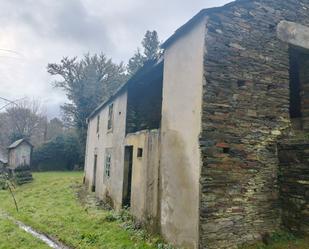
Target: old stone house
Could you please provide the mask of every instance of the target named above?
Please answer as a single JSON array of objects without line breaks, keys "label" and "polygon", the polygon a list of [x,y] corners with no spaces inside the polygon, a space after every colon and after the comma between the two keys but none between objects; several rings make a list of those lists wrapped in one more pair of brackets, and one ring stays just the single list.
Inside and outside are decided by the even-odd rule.
[{"label": "old stone house", "polygon": [[[116,210],[129,205],[132,214],[150,228],[158,231],[172,244],[186,248],[235,248],[241,244],[258,240],[283,226],[301,233],[308,233],[308,164],[307,155],[308,143],[288,146],[281,142],[296,134],[301,137],[308,130],[309,80],[309,0],[238,0],[223,7],[203,10],[175,32],[163,45],[164,57],[156,62],[149,62],[107,101],[99,106],[89,117],[85,169],[85,183],[102,199],[109,202]],[[293,210],[285,210],[293,204]]]},{"label": "old stone house", "polygon": [[15,169],[20,166],[30,166],[31,162],[31,157],[33,145],[26,139],[20,139],[11,144],[8,148],[8,165],[10,169]]}]

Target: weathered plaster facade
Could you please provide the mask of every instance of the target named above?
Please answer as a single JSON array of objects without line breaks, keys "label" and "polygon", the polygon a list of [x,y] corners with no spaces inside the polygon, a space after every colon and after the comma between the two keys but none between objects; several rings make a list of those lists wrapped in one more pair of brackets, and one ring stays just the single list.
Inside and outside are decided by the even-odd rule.
[{"label": "weathered plaster facade", "polygon": [[14,169],[20,166],[30,166],[31,162],[32,146],[30,143],[21,139],[12,144],[8,149],[8,166],[12,169]]},{"label": "weathered plaster facade", "polygon": [[[293,193],[286,190],[285,179],[289,180],[289,166],[279,167],[278,148],[277,144],[280,139],[309,129],[309,38],[307,32],[309,28],[309,2],[305,0],[239,0],[220,8],[203,10],[180,29],[164,43],[164,62],[145,67],[106,103],[96,110],[89,120],[85,176],[90,189],[93,184],[95,154],[97,155],[96,194],[118,210],[126,203],[130,204],[132,214],[153,231],[159,230],[166,240],[177,246],[191,249],[234,248],[244,243],[254,242],[286,225],[282,220],[286,217],[293,217],[282,198]],[[114,128],[111,133],[106,130],[110,104],[114,105]],[[104,174],[106,151],[112,155],[110,177],[106,178]],[[297,221],[308,219],[308,212],[297,205]],[[308,161],[303,161],[296,174],[300,175],[308,169]],[[298,177],[293,175],[293,187],[300,189]],[[97,132],[98,115],[102,128]],[[281,173],[286,173],[285,178],[278,180]],[[306,196],[300,191],[299,196],[305,200]]]},{"label": "weathered plaster facade", "polygon": [[[113,101],[104,108],[93,118],[89,120],[89,124],[87,142],[85,177],[89,187],[91,188],[95,182],[95,191],[97,196],[102,199],[108,201],[111,206],[117,209],[120,209],[122,205],[122,184],[123,178],[124,150],[125,127],[126,117],[126,106],[127,96],[126,92],[123,92]],[[106,177],[104,170],[105,161],[107,152],[111,153],[112,160],[111,161],[111,168],[110,177]],[[111,130],[107,129],[109,105],[113,104],[113,126]],[[94,169],[95,165],[95,156],[97,156],[96,170]],[[99,117],[99,130],[97,129],[98,119]],[[117,167],[114,165],[120,165]]]},{"label": "weathered plaster facade", "polygon": [[[131,211],[134,216],[144,223],[144,225],[152,231],[156,232],[158,231],[159,199],[159,158],[160,154],[159,147],[159,130],[152,130],[150,131],[143,131],[128,135],[125,142],[126,146],[132,146],[133,148],[132,176],[131,199]],[[142,150],[141,155],[138,155],[138,150]]]},{"label": "weathered plaster facade", "polygon": [[202,87],[203,83],[203,62],[205,27],[205,17],[184,36],[175,42],[165,50],[164,59],[163,88],[163,94],[161,130],[161,155],[160,159],[162,184],[161,209],[161,227],[162,233],[166,239],[176,244],[192,248],[197,248],[199,235],[198,231],[199,209],[199,182],[201,162],[201,158],[198,140],[201,128]]}]

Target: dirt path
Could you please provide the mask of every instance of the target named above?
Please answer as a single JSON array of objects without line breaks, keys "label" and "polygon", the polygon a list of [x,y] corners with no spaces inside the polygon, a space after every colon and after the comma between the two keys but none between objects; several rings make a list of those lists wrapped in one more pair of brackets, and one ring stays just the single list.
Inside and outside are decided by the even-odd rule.
[{"label": "dirt path", "polygon": [[34,237],[42,241],[50,247],[54,249],[70,249],[70,248],[57,241],[46,235],[35,230],[31,227],[26,225],[23,223],[19,221],[14,219],[14,218],[3,212],[0,212],[0,214],[2,217],[12,221],[14,223],[21,229],[30,234]]}]

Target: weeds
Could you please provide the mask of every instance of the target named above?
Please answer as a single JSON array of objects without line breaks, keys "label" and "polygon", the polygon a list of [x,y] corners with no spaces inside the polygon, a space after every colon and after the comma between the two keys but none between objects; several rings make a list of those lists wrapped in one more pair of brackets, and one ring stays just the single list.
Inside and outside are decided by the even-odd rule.
[{"label": "weeds", "polygon": [[15,187],[13,179],[10,175],[6,168],[2,167],[1,169],[0,167],[0,189],[7,190],[8,190],[14,202],[15,207],[17,212],[19,211],[18,205],[14,194],[13,191],[14,188],[15,190]]},{"label": "weeds", "polygon": [[286,231],[278,231],[271,234],[272,235],[267,234],[263,236],[263,243],[259,243],[255,245],[249,246],[243,246],[239,248],[244,249],[292,249],[297,248],[302,249],[302,248],[306,249],[309,247],[303,247],[304,244],[307,244],[307,242],[302,240],[298,238],[292,234]]},{"label": "weeds", "polygon": [[119,222],[122,228],[131,233],[134,238],[141,240],[148,241],[156,247],[154,248],[161,249],[175,249],[174,247],[165,243],[159,236],[155,237],[151,237],[149,233],[144,229],[142,223],[136,220],[130,213],[129,207],[124,209],[120,210],[119,212],[111,211],[105,216],[104,221],[109,222]]}]

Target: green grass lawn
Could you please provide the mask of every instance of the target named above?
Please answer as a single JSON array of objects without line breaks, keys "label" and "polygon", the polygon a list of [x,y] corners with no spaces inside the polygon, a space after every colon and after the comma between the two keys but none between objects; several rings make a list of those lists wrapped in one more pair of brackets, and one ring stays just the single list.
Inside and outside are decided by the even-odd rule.
[{"label": "green grass lawn", "polygon": [[48,249],[49,247],[39,240],[34,238],[30,235],[17,227],[18,226],[14,224],[10,221],[0,216],[0,249],[15,249],[19,248],[28,249],[38,248],[43,249]]},{"label": "green grass lawn", "polygon": [[[92,249],[106,248],[107,249],[130,249],[134,248],[143,249],[159,248],[162,249],[171,247],[164,246],[157,238],[152,238],[141,230],[135,230],[133,225],[126,221],[125,214],[124,217],[113,212],[87,205],[81,204],[80,199],[77,194],[78,187],[81,183],[82,179],[82,173],[75,172],[63,173],[56,172],[54,173],[49,172],[47,173],[34,173],[34,182],[17,188],[15,192],[16,198],[18,202],[20,211],[16,212],[11,198],[7,191],[0,191],[0,209],[8,213],[15,218],[41,232],[56,238],[65,244],[73,248]],[[9,220],[0,219],[0,249],[47,248],[46,246],[21,230]],[[259,245],[243,248],[246,249],[309,249],[309,240],[287,240],[279,238],[268,246],[263,245]]]},{"label": "green grass lawn", "polygon": [[[112,249],[117,248],[121,249],[130,248],[156,248],[156,247],[131,231],[122,227],[119,221],[109,221],[105,217],[110,216],[110,212],[93,208],[86,208],[79,203],[74,186],[82,182],[82,173],[48,173],[38,173],[34,174],[34,182],[17,188],[16,193],[16,198],[19,205],[19,212],[16,212],[11,198],[6,191],[0,191],[0,208],[19,220],[39,231],[45,233],[54,237],[73,248],[81,248],[85,249],[96,248],[105,248]],[[6,236],[5,233],[0,233],[0,237]],[[34,248],[45,248],[43,247],[31,247]],[[19,248],[28,248],[26,247],[16,247]]]}]

